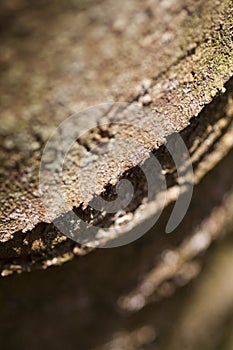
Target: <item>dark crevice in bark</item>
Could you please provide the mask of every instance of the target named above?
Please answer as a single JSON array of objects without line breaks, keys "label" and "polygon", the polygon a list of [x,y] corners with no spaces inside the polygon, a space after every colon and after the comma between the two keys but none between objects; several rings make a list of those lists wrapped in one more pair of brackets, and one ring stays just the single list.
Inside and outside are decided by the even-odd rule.
[{"label": "dark crevice in bark", "polygon": [[[70,240],[66,239],[61,235],[61,242],[57,238],[59,235],[57,230],[53,224],[40,223],[31,231],[25,234],[20,231],[15,233],[13,241],[23,242],[28,235],[29,242],[18,244],[23,248],[16,254],[11,240],[2,245],[2,256],[8,256],[8,259],[1,259],[1,267],[8,265],[7,260],[11,259],[17,265],[21,260],[24,267],[34,261],[33,265],[39,264],[44,258],[49,259],[54,257],[58,254],[63,255],[71,251],[71,256],[74,248],[77,244]],[[206,107],[198,117],[191,120],[190,125],[180,133],[189,149],[192,147],[194,141],[198,139],[200,145],[205,142],[206,138],[212,132],[207,130],[210,125],[214,133],[214,126],[218,120],[226,118],[226,111],[228,98],[232,95],[232,87],[233,79],[226,85],[227,91],[224,95],[216,97],[212,103]],[[129,179],[134,184],[134,198],[125,211],[133,214],[147,196],[147,186],[146,179],[140,168],[136,167],[126,172],[121,178]],[[73,208],[76,214],[85,221],[103,227],[108,227],[114,223],[115,218],[115,214],[108,214],[103,217],[99,212],[90,207],[83,210],[81,205],[79,208]],[[168,188],[176,184],[176,169],[174,169],[174,163],[165,146],[161,146],[154,154],[167,172],[166,179]],[[221,137],[228,129],[231,124],[231,118],[228,119],[226,125],[221,131],[221,133],[194,164],[195,169],[210,151],[214,151],[216,143],[221,141]],[[115,190],[116,186],[107,186],[101,196],[106,200],[113,200],[116,194]],[[43,252],[43,247],[38,255],[34,252],[30,255],[31,245],[38,240],[40,240],[46,248]],[[83,254],[86,248],[83,246]],[[27,266],[26,270],[32,268]]]}]

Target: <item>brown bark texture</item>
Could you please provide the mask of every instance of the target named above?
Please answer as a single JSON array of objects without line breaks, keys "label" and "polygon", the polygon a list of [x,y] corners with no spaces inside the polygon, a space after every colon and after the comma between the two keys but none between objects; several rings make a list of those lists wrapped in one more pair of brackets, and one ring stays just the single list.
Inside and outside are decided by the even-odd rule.
[{"label": "brown bark texture", "polygon": [[[232,349],[233,310],[232,258],[233,190],[232,186],[233,126],[233,8],[231,0],[145,0],[97,0],[39,1],[16,0],[0,4],[1,31],[0,54],[1,127],[0,172],[1,179],[0,268],[3,279],[0,298],[3,309],[0,317],[3,349],[13,349],[16,345],[23,349],[30,344],[31,348],[62,349],[67,348],[120,350],[159,349]],[[62,180],[67,196],[67,207],[55,212],[53,217],[49,216],[39,192],[39,177],[40,163],[46,142],[62,121],[77,113],[77,128],[89,123],[87,108],[111,102],[122,102],[111,108],[98,106],[95,120],[97,125],[75,142],[67,157],[67,163]],[[126,235],[156,214],[159,202],[157,195],[148,200],[146,180],[139,166],[151,158],[150,153],[158,159],[166,178],[167,188],[166,206],[156,225],[145,235],[131,244],[111,249],[94,249],[68,238],[54,225],[53,220],[61,218],[70,226],[69,214],[72,210],[86,222],[109,228],[114,232],[112,240]],[[194,190],[191,204],[183,221],[170,236],[164,233],[168,219],[179,194],[176,167],[166,147],[174,131],[178,132],[190,153],[194,172]],[[125,209],[113,213],[99,212],[91,207],[91,201],[96,194],[107,200],[114,198],[116,187],[121,179],[130,179],[134,188],[134,199]],[[80,191],[77,172],[84,157],[85,185],[90,187],[87,195]],[[92,190],[92,174],[96,174],[97,191]],[[53,187],[59,186],[59,179],[55,177]],[[132,140],[126,145],[119,142],[123,139]],[[80,234],[82,228],[78,226],[76,234]],[[111,238],[104,237],[105,244]],[[135,147],[134,139],[140,141]],[[32,337],[39,331],[40,336]],[[56,157],[55,148],[52,157]]]}]

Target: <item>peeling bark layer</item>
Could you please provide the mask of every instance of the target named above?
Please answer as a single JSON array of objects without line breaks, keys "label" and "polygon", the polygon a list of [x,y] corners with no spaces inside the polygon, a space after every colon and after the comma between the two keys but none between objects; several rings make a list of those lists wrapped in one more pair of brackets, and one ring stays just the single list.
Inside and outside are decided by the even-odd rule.
[{"label": "peeling bark layer", "polygon": [[[232,147],[232,80],[226,85],[232,75],[233,60],[232,39],[232,1],[148,1],[143,3],[135,1],[119,2],[105,1],[82,3],[61,1],[59,6],[51,3],[44,16],[45,4],[34,6],[23,0],[16,5],[2,7],[2,12],[9,30],[5,31],[2,24],[1,61],[1,116],[2,120],[1,135],[2,144],[1,155],[1,245],[0,250],[3,275],[13,271],[30,270],[32,266],[43,267],[64,262],[74,256],[87,253],[88,249],[81,247],[60,234],[46,216],[38,191],[38,179],[40,160],[45,143],[58,124],[74,112],[98,103],[113,101],[126,101],[131,105],[136,102],[142,106],[143,115],[135,116],[135,123],[152,132],[157,118],[169,123],[181,134],[191,153],[197,182],[221,160]],[[99,192],[108,197],[121,177],[135,178],[136,199],[125,214],[130,213],[132,222],[142,215],[153,212],[153,205],[145,202],[145,192],[142,188],[143,181],[136,167],[129,163],[126,156],[120,168],[115,163],[111,168],[107,163],[100,181]],[[96,129],[77,144],[71,155],[72,168],[69,180],[76,171],[80,157],[83,153],[87,159],[92,157],[91,147],[102,140],[101,129]],[[166,139],[158,137],[144,145],[157,155],[164,170],[168,174],[174,172],[173,165],[162,145]],[[99,123],[103,120],[109,123],[108,134],[104,139],[107,145],[113,134],[123,138],[126,131],[119,130],[112,123],[119,121],[128,123],[127,108],[125,113],[98,117]],[[88,221],[90,212],[77,192],[77,184],[75,179],[68,187],[70,205]],[[167,175],[169,189],[177,185],[175,176]],[[116,225],[116,216],[102,218],[111,226]],[[171,194],[167,202],[175,201],[175,196]],[[103,163],[99,156],[96,167]],[[144,159],[139,156],[138,163]]]}]

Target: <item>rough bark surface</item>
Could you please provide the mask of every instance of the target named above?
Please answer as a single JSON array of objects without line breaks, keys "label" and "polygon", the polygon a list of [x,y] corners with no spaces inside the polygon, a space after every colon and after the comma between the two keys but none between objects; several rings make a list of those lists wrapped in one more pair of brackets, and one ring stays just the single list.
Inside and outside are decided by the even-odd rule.
[{"label": "rough bark surface", "polygon": [[[232,349],[233,309],[232,261],[233,189],[232,177],[233,115],[233,6],[231,0],[137,0],[39,1],[16,0],[0,4],[1,129],[0,174],[1,178],[0,267],[2,276],[13,276],[1,279],[0,303],[1,345],[5,349],[20,348],[44,349],[163,350],[172,349],[203,350]],[[46,212],[38,190],[40,160],[47,140],[61,122],[73,114],[93,105],[107,102],[128,102],[123,109],[104,110],[96,116],[98,124],[106,123],[107,128],[97,127],[76,142],[70,153],[63,180],[68,196],[69,210],[73,210],[88,222],[101,224],[115,229],[117,236],[127,234],[127,227],[136,227],[156,213],[158,201],[155,197],[148,202],[146,180],[138,166],[148,158],[148,152],[143,152],[132,143],[121,149],[116,147],[121,139],[135,139],[135,129],[127,127],[127,123],[137,125],[137,138],[144,147],[156,155],[163,169],[168,186],[166,207],[158,222],[145,236],[129,245],[111,249],[97,249],[86,255],[91,249],[74,242],[59,232]],[[171,127],[180,133],[190,153],[193,165],[195,186],[191,205],[181,225],[170,235],[164,234],[167,221],[179,193],[175,166],[164,145],[170,140]],[[108,215],[94,211],[89,206],[93,191],[84,198],[79,190],[76,174],[82,157],[86,160],[86,174],[92,174],[101,167],[101,176],[97,177],[98,186],[97,193],[110,200],[114,195],[115,188],[121,178],[130,179],[134,187],[135,198],[123,212]],[[163,134],[158,134],[158,123],[162,125]],[[27,274],[13,274],[21,271],[33,271]],[[96,151],[101,144],[105,144],[100,153]],[[53,265],[62,265],[58,268],[46,268]],[[76,255],[81,256],[64,265]],[[56,215],[68,215],[62,211]]]},{"label": "rough bark surface", "polygon": [[[69,259],[74,253],[83,254],[87,251],[57,233],[46,214],[38,192],[38,180],[40,159],[46,140],[59,123],[74,112],[98,103],[113,101],[126,101],[132,104],[136,101],[143,107],[140,115],[134,114],[134,122],[140,127],[153,133],[153,129],[157,131],[157,119],[165,125],[169,121],[177,132],[184,130],[184,139],[190,150],[195,149],[193,153],[197,170],[197,181],[216,164],[216,159],[208,153],[208,149],[219,154],[219,160],[231,147],[231,137],[214,147],[215,141],[230,128],[232,115],[231,84],[227,90],[224,86],[232,75],[233,60],[232,49],[232,1],[148,1],[143,3],[135,1],[120,2],[106,1],[83,3],[79,2],[51,4],[44,15],[44,4],[36,5],[21,1],[14,5],[5,5],[2,10],[8,30],[2,24],[1,61],[2,70],[1,89],[2,146],[1,155],[1,211],[1,264],[5,271],[27,269],[37,264],[44,266]],[[105,165],[101,155],[97,155],[97,161],[87,164],[87,171],[101,166],[102,174],[97,180],[99,185],[98,192],[108,196],[106,185],[114,186],[122,176],[137,176],[137,170],[131,170],[147,156],[139,154],[132,148],[127,151],[135,156],[131,163],[123,154],[120,167],[118,154],[111,153]],[[90,213],[82,208],[89,204],[77,193],[77,181],[74,177],[81,157],[93,158],[92,147],[103,140],[102,131],[98,128],[72,149],[71,160],[72,168],[65,179],[71,209],[76,207],[85,218],[89,219]],[[109,153],[108,143],[131,132],[112,125],[116,121],[131,122],[127,107],[124,113],[106,114],[103,120],[109,123],[108,136],[103,138],[107,145],[105,152]],[[143,192],[129,211],[132,220],[146,212],[152,213],[143,202],[145,196]],[[165,140],[167,135],[158,135],[144,144],[154,152]],[[171,168],[162,147],[157,152],[165,172]],[[109,225],[115,225],[116,215],[109,219]],[[210,104],[216,98],[223,103],[223,111],[221,103]],[[175,177],[169,181],[171,186],[176,186]],[[209,135],[210,142],[202,143]],[[144,102],[150,96],[149,106]],[[98,123],[102,120],[99,114]]]}]

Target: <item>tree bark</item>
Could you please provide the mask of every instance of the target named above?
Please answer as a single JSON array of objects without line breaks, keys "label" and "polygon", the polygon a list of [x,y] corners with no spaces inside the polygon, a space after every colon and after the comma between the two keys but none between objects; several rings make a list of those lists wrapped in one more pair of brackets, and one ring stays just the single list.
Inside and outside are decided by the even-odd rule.
[{"label": "tree bark", "polygon": [[[142,106],[142,116],[133,115],[135,124],[153,132],[155,119],[171,123],[178,132],[184,130],[184,138],[190,150],[197,139],[199,143],[193,156],[196,163],[204,163],[197,166],[197,182],[217,161],[207,153],[211,145],[202,144],[210,127],[209,143],[214,144],[231,125],[231,83],[227,92],[224,85],[232,74],[232,9],[230,1],[216,2],[211,1],[190,3],[185,1],[177,1],[170,4],[147,2],[143,4],[134,1],[128,3],[123,12],[118,11],[120,4],[115,4],[117,17],[112,9],[112,2],[89,3],[83,7],[80,2],[53,4],[46,8],[46,15],[42,16],[45,4],[34,6],[22,1],[17,4],[18,8],[3,7],[10,31],[5,32],[3,27],[2,55],[3,79],[1,79],[3,128],[1,132],[3,148],[1,152],[2,178],[1,194],[2,198],[1,243],[2,268],[10,265],[13,270],[12,260],[16,258],[18,270],[23,258],[26,269],[44,260],[60,256],[62,260],[71,257],[74,251],[83,254],[85,250],[79,249],[59,235],[44,213],[43,203],[38,194],[38,177],[40,158],[49,133],[73,111],[104,101],[138,101]],[[97,179],[100,184],[97,195],[104,192],[107,185],[116,185],[117,181],[138,162],[143,161],[146,157],[136,155],[134,165],[123,158],[120,170],[118,164],[110,167],[107,161],[103,168],[104,175]],[[78,164],[80,153],[84,152],[87,159],[93,156],[87,145],[102,141],[101,130],[97,129],[76,147],[71,157],[73,164]],[[67,187],[70,207],[79,208],[84,216],[88,214],[83,210],[84,200],[77,192],[77,181],[71,177],[77,168],[73,165],[73,173],[67,175],[72,183]],[[230,133],[227,142],[219,143],[217,162],[231,148]],[[105,116],[106,123],[118,121],[129,122],[128,109],[123,115]],[[155,135],[155,139],[150,141],[149,148],[153,151],[166,140],[160,135]],[[113,132],[124,138],[125,130],[115,130],[110,124],[106,143],[111,140]],[[133,207],[132,222],[135,216],[135,205],[140,216],[140,201],[144,201],[142,195]],[[169,173],[166,157],[161,156],[162,167]],[[146,107],[142,99],[150,95],[150,104]],[[102,166],[102,159],[99,155],[95,167]],[[217,131],[214,125],[213,118],[219,125]],[[210,103],[219,94],[218,102]],[[204,121],[202,115],[206,116],[210,121]],[[113,227],[115,218],[110,220]],[[171,178],[171,186],[176,184]],[[113,154],[109,160],[118,156]],[[198,120],[191,120],[195,115]],[[94,167],[91,161],[90,170]]]},{"label": "tree bark", "polygon": [[[63,331],[64,342],[73,348],[77,345],[83,349],[90,349],[99,346],[104,349],[152,349],[159,333],[163,334],[177,317],[182,295],[188,287],[174,293],[177,288],[186,284],[199,274],[209,255],[205,253],[218,239],[219,251],[228,252],[221,266],[228,269],[231,260],[229,251],[225,250],[233,222],[232,200],[233,91],[233,16],[232,1],[227,0],[123,1],[55,1],[37,3],[20,0],[0,5],[1,29],[0,57],[1,77],[1,148],[0,153],[1,177],[0,267],[2,276],[60,265],[76,256],[87,255],[59,268],[60,278],[55,269],[34,272],[3,281],[3,300],[8,311],[7,291],[16,283],[21,298],[24,292],[29,293],[25,283],[32,282],[35,299],[29,295],[29,305],[44,304],[39,300],[40,282],[50,278],[55,283],[71,279],[70,286],[78,293],[77,312],[86,314],[83,320],[72,312],[74,319],[69,322],[70,328],[77,326],[83,337],[76,342],[67,325]],[[40,162],[46,142],[61,122],[75,113],[80,113],[80,124],[86,108],[106,102],[126,102],[124,109],[106,110],[96,116],[97,127],[78,140],[68,158],[69,167],[63,178],[69,208],[91,224],[93,215],[98,223],[114,229],[117,236],[126,235],[124,223],[130,216],[130,227],[137,227],[156,213],[158,201],[157,197],[147,201],[147,189],[144,178],[138,166],[148,159],[148,155],[129,143],[122,154],[116,146],[120,139],[135,138],[135,128],[129,129],[128,124],[137,126],[139,143],[157,157],[165,174],[168,188],[166,207],[158,223],[141,239],[125,247],[95,251],[64,236],[56,227],[46,211],[38,190]],[[167,221],[178,195],[177,173],[172,159],[165,147],[174,130],[180,134],[190,153],[194,171],[195,188],[190,208],[184,220],[170,237],[164,234]],[[86,158],[85,173],[93,175],[100,167],[102,172],[97,177],[98,189],[96,194],[111,200],[117,185],[122,178],[131,180],[134,186],[135,197],[123,213],[105,214],[93,211],[90,204],[95,192],[85,198],[79,190],[76,174],[82,157]],[[157,349],[183,347],[191,350],[200,347],[213,349],[213,343],[196,330],[201,317],[189,318],[193,311],[192,307],[180,317],[177,334],[171,330],[169,341],[163,338]],[[59,291],[50,283],[48,289],[51,296],[52,313],[56,315],[56,306],[61,300],[73,309],[77,295],[71,290]],[[218,280],[227,295],[221,326],[230,316],[226,309],[231,303],[231,287],[219,273]],[[100,316],[105,324],[110,316],[107,332],[98,324],[89,340],[88,333]],[[42,326],[40,347],[46,343],[51,348],[59,348],[59,342],[46,342],[46,329]],[[192,291],[195,304],[202,311],[202,301],[198,285]],[[30,330],[41,324],[43,317],[48,317],[50,309],[46,307]],[[213,313],[206,307],[206,320],[217,320],[219,313]],[[20,338],[25,345],[26,337],[17,334],[8,347],[13,347]],[[197,333],[198,341],[185,335],[186,319],[188,331]],[[218,295],[213,294],[211,301],[222,309],[222,304]],[[215,333],[219,323],[210,322],[211,333]],[[158,134],[158,119],[165,130],[164,134]],[[104,154],[92,151],[104,144]],[[55,336],[58,325],[56,321],[50,333]],[[27,313],[22,318],[23,325],[28,325]],[[70,214],[61,210],[57,217]],[[230,349],[232,340],[228,337],[226,341]],[[62,317],[67,314],[64,310],[57,313]],[[30,338],[35,349],[39,346]],[[223,341],[216,335],[216,343]],[[10,318],[4,314],[9,323]]]}]

